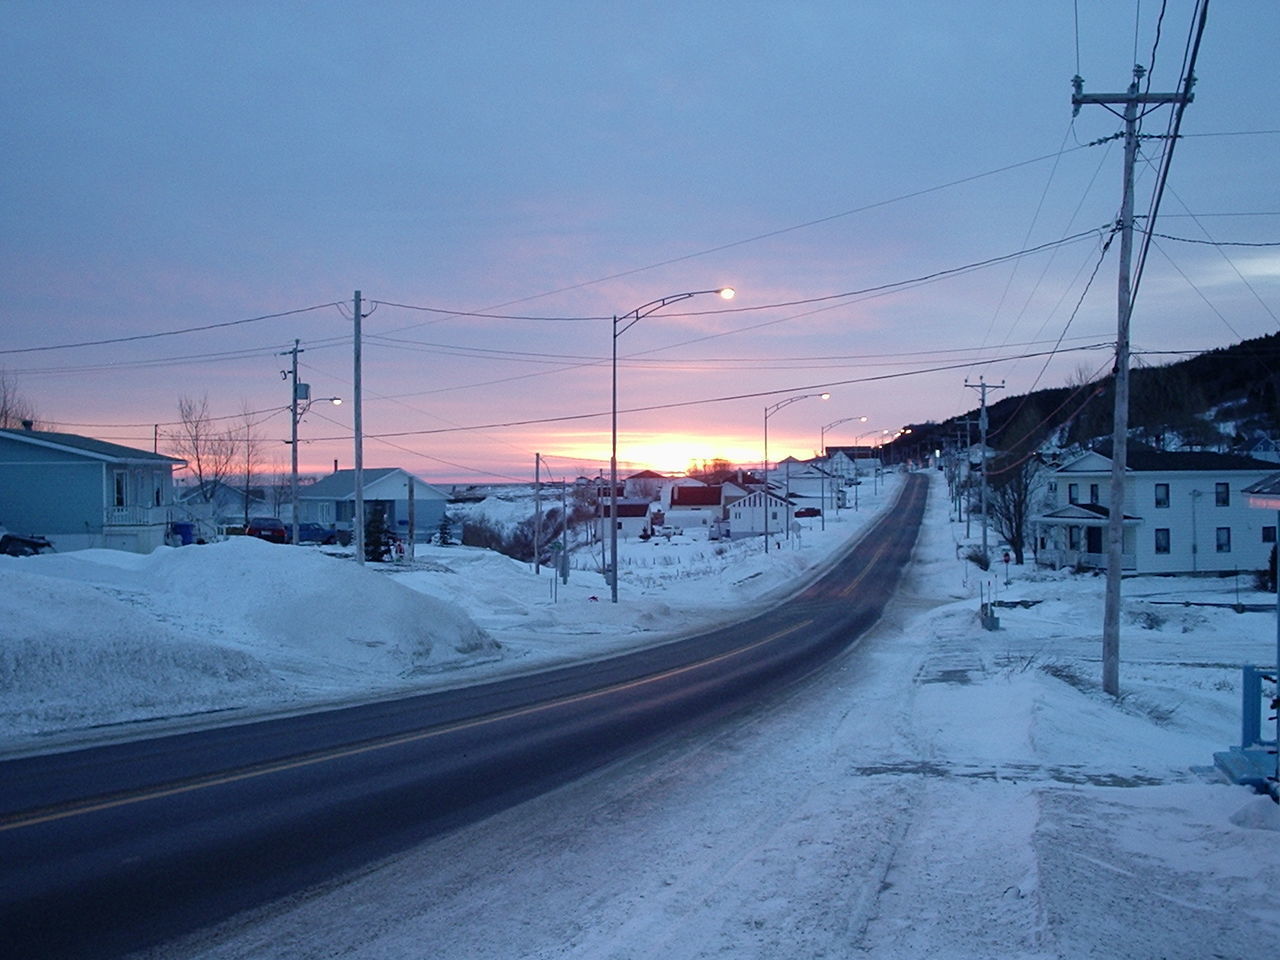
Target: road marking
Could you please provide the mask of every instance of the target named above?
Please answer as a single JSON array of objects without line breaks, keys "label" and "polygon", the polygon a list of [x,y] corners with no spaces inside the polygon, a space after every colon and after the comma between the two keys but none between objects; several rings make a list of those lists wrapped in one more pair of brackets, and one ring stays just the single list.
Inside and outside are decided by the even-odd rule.
[{"label": "road marking", "polygon": [[760,640],[709,658],[657,673],[593,690],[410,733],[392,736],[357,745],[331,749],[223,774],[211,775],[96,801],[84,801],[13,816],[0,822],[0,833],[192,792],[209,787],[220,786],[426,740],[446,734],[520,717],[660,681],[727,660],[781,639],[811,626],[813,619],[806,619],[779,630]]}]

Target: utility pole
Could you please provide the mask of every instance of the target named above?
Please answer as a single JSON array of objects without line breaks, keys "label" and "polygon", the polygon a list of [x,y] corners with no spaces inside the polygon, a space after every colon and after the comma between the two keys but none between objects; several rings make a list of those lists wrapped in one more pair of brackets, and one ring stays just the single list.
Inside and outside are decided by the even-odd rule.
[{"label": "utility pole", "polygon": [[363,479],[361,339],[362,306],[361,291],[355,290],[353,304],[354,336],[353,375],[354,410],[353,415],[354,450],[354,498],[352,523],[356,560],[359,565],[365,565],[365,525]]},{"label": "utility pole", "polygon": [[1184,93],[1139,93],[1140,82],[1147,71],[1140,65],[1135,65],[1128,91],[1122,94],[1083,94],[1083,78],[1078,75],[1073,78],[1073,117],[1084,104],[1123,105],[1125,126],[1122,200],[1119,226],[1121,237],[1119,271],[1112,456],[1108,526],[1108,557],[1103,629],[1103,689],[1110,695],[1119,697],[1119,624],[1123,552],[1125,481],[1127,454],[1129,399],[1130,322],[1132,310],[1131,274],[1134,168],[1137,154],[1139,105],[1187,104],[1191,102],[1190,80]]},{"label": "utility pole", "polygon": [[980,376],[979,384],[964,383],[966,387],[979,390],[981,399],[979,420],[981,452],[981,481],[982,525],[982,551],[985,557],[988,550],[988,536],[989,492],[987,470],[987,437],[989,421],[987,410],[987,391],[997,389],[1003,389],[1005,385],[1003,379],[999,385],[987,385],[984,378]]},{"label": "utility pole", "polygon": [[535,452],[535,520],[534,543],[534,569],[535,575],[540,575],[540,545],[542,537],[541,483],[540,478],[540,453]]},{"label": "utility pole", "polygon": [[299,505],[298,496],[298,449],[299,399],[308,399],[302,397],[298,380],[298,354],[302,352],[299,339],[295,339],[294,347],[280,355],[291,355],[291,437],[290,441],[291,451],[291,468],[290,489],[291,511],[291,543],[297,544],[299,535],[298,522]]}]

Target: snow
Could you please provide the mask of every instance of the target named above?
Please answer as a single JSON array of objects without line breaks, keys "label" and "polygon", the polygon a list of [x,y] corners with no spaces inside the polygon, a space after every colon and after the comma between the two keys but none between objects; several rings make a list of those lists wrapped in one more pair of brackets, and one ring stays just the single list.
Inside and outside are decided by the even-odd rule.
[{"label": "snow", "polygon": [[[247,958],[286,952],[292,957],[441,958],[841,957],[912,958],[1240,958],[1271,954],[1280,938],[1280,807],[1245,788],[1221,783],[1204,768],[1239,736],[1239,664],[1272,662],[1276,614],[1235,611],[1235,579],[1141,578],[1126,581],[1120,700],[1099,691],[1102,578],[1013,567],[1007,587],[1001,563],[985,574],[956,557],[964,524],[950,522],[940,477],[935,476],[928,517],[903,589],[882,620],[857,646],[815,677],[707,731],[671,738],[579,781],[325,885],[164,946],[153,957]],[[768,558],[756,543],[626,544],[619,605],[608,604],[601,577],[577,570],[554,597],[549,577],[495,555],[453,547],[431,550],[418,570],[366,569],[321,553],[250,544],[189,547],[141,558],[81,554],[27,558],[0,566],[6,628],[0,683],[14,749],[57,729],[41,698],[61,701],[63,724],[83,728],[113,715],[118,693],[90,691],[82,714],[72,710],[69,628],[99,678],[151,669],[193,686],[189,701],[173,695],[153,716],[215,710],[218,683],[235,694],[242,713],[480,677],[611,652],[747,609],[811,575],[897,491],[894,486]],[[295,614],[330,599],[336,622],[385,623],[382,649],[282,630],[289,617],[260,618],[262,608],[285,597]],[[976,615],[978,593],[1027,604],[999,607],[1000,630],[983,630]],[[453,618],[423,641],[412,612],[419,601]],[[1242,578],[1239,601],[1266,603]],[[31,665],[37,636],[55,651]],[[320,681],[323,669],[343,665],[339,679]]]}]

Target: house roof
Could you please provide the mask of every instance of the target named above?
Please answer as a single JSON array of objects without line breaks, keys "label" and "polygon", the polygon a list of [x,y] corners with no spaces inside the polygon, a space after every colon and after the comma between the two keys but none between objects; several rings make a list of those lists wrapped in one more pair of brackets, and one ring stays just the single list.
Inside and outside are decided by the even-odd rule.
[{"label": "house roof", "polygon": [[672,488],[670,504],[671,508],[702,506],[717,506],[721,505],[722,488],[719,484],[708,486],[677,486]]},{"label": "house roof", "polygon": [[626,480],[641,479],[666,479],[663,475],[651,470],[645,470],[631,475],[625,478]]},{"label": "house roof", "polygon": [[[1109,522],[1110,514],[1109,508],[1098,504],[1072,503],[1034,518],[1035,520],[1045,522],[1077,522],[1089,525],[1099,524],[1103,522]],[[1125,514],[1123,518],[1124,522],[1132,524],[1140,522],[1140,518]]]},{"label": "house roof", "polygon": [[0,431],[0,437],[39,446],[67,451],[110,462],[139,462],[184,464],[186,460],[79,435],[46,431],[5,429]]},{"label": "house roof", "polygon": [[[355,470],[345,469],[334,472],[300,490],[300,499],[342,500],[355,497]],[[413,478],[415,482],[415,492],[418,497],[425,493],[440,499],[447,499],[447,495],[441,490],[412,475],[402,468],[395,467],[363,468],[363,485],[366,492],[380,481],[398,474]]]},{"label": "house roof", "polygon": [[[1162,451],[1145,445],[1132,443],[1127,446],[1126,461],[1128,469],[1137,472],[1162,471],[1206,471],[1261,470],[1275,471],[1275,464],[1239,454],[1226,454],[1208,451]],[[1112,458],[1113,444],[1108,441],[1099,445],[1094,452],[1108,459]]]},{"label": "house roof", "polygon": [[[649,501],[643,502],[618,502],[617,518],[640,518],[647,517],[650,505]],[[602,504],[603,516],[608,517],[612,516],[611,503],[606,502]]]}]

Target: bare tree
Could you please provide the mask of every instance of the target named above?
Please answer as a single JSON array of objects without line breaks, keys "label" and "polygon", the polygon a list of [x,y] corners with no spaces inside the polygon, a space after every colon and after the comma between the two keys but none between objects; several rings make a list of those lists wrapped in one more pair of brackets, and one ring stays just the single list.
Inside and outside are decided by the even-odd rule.
[{"label": "bare tree", "polygon": [[1052,429],[1049,418],[1043,416],[1035,403],[1026,403],[1013,417],[1002,434],[1005,449],[986,465],[990,495],[989,505],[993,524],[997,532],[1009,545],[1017,564],[1023,564],[1030,519],[1040,506],[1038,501],[1044,475],[1043,463],[1039,453],[1042,444]]},{"label": "bare tree", "polygon": [[1029,520],[1036,510],[1038,495],[1042,485],[1043,467],[1038,457],[1031,452],[1004,454],[992,461],[988,467],[989,501],[992,522],[997,532],[1010,546],[1016,564],[1023,565]]},{"label": "bare tree", "polygon": [[214,498],[216,485],[226,482],[232,474],[239,446],[235,428],[221,428],[208,412],[207,395],[198,400],[183,395],[179,400],[179,427],[170,439],[178,456],[187,461],[188,467],[195,475],[200,497],[208,503]]},{"label": "bare tree", "polygon": [[237,437],[240,454],[240,478],[243,484],[243,521],[248,526],[254,481],[261,476],[264,457],[264,440],[257,428],[258,423],[254,418],[247,401],[242,401],[241,410],[237,431]]},{"label": "bare tree", "polygon": [[27,421],[32,421],[36,419],[33,405],[18,391],[16,381],[6,372],[0,369],[0,428],[19,428]]}]

